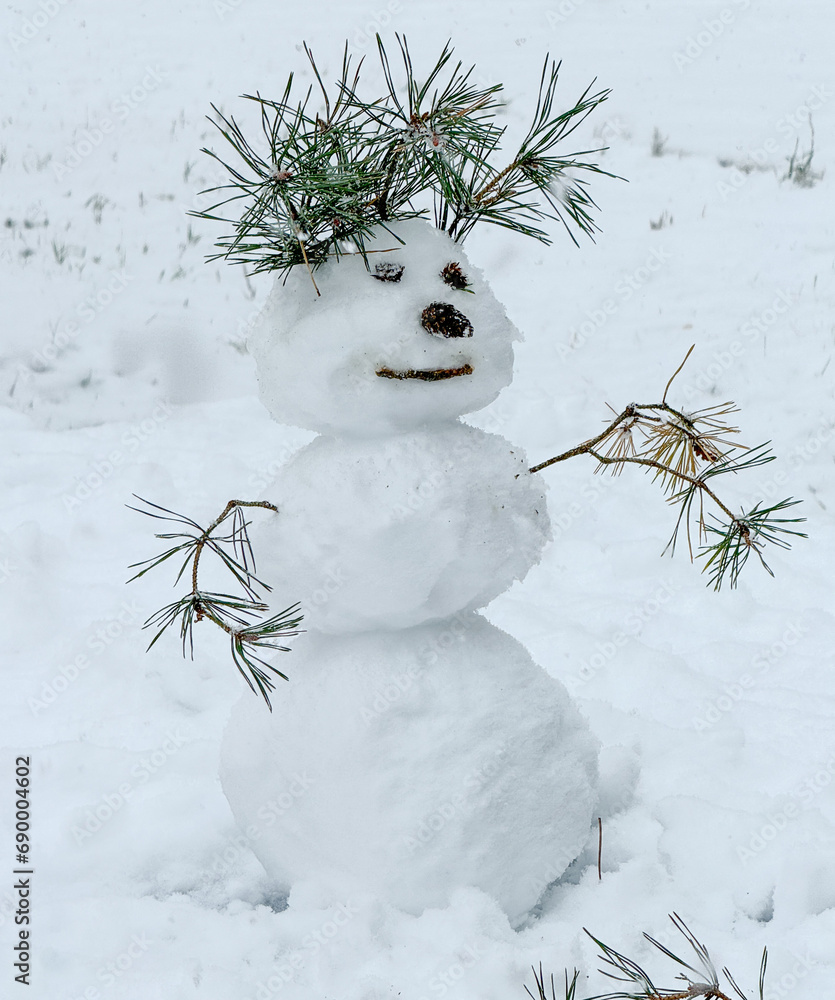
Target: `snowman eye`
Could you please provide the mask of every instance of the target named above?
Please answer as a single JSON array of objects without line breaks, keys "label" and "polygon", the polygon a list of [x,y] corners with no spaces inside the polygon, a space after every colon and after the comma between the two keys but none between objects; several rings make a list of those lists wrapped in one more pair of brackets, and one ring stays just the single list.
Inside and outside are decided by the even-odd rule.
[{"label": "snowman eye", "polygon": [[376,264],[375,269],[371,276],[378,280],[388,282],[400,282],[405,269],[404,265],[400,265],[386,262]]},{"label": "snowman eye", "polygon": [[470,283],[457,262],[449,262],[442,270],[440,274],[445,283],[460,290],[466,290]]}]

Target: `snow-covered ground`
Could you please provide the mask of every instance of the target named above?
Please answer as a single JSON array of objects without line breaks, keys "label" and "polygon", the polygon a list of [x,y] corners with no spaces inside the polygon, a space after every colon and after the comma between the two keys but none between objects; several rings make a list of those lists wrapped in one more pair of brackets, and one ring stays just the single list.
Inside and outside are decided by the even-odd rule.
[{"label": "snow-covered ground", "polygon": [[[248,0],[129,4],[27,0],[3,6],[0,132],[3,514],[0,526],[0,586],[4,664],[0,911],[3,997],[25,988],[15,983],[14,765],[18,754],[31,757],[33,995],[54,1000],[137,998],[508,998],[523,996],[532,963],[580,969],[583,996],[606,988],[583,926],[624,953],[650,960],[642,929],[672,945],[675,910],[751,991],[764,945],[770,950],[766,997],[826,997],[835,972],[835,634],[831,609],[833,538],[833,232],[831,168],[835,115],[830,5],[721,0],[675,4],[608,0],[447,4],[409,0],[291,6]],[[125,508],[134,492],[207,521],[232,497],[256,496],[310,433],[275,424],[256,398],[254,365],[242,345],[271,283],[204,260],[216,231],[186,215],[217,176],[199,148],[216,138],[204,116],[211,102],[237,115],[240,93],[277,94],[291,69],[305,80],[304,39],[329,78],[336,74],[344,39],[377,75],[371,33],[405,31],[419,65],[436,56],[448,36],[484,82],[505,82],[511,133],[525,130],[546,50],[562,59],[565,103],[596,76],[614,95],[588,122],[577,146],[609,145],[601,163],[630,182],[595,180],[603,234],[577,251],[563,236],[551,248],[484,226],[466,244],[523,335],[512,385],[469,422],[518,442],[537,463],[595,433],[612,407],[658,396],[691,343],[697,347],[669,397],[693,408],[734,398],[746,444],[772,439],[778,461],[738,481],[735,501],[802,496],[810,539],[771,556],[775,579],[751,565],[736,590],[713,594],[684,556],[660,560],[675,514],[644,475],[602,480],[584,458],[545,471],[555,538],[538,566],[485,612],[570,690],[603,746],[603,878],[598,880],[596,832],[583,858],[517,929],[485,893],[464,889],[444,908],[409,916],[361,893],[334,904],[308,885],[280,898],[236,827],[217,778],[221,733],[241,687],[222,637],[198,633],[195,663],[181,660],[174,636],[146,654],[142,622],[167,599],[164,575],[124,587],[128,564],[155,552],[150,521]],[[792,150],[808,151],[814,126],[813,186],[784,180]]]}]

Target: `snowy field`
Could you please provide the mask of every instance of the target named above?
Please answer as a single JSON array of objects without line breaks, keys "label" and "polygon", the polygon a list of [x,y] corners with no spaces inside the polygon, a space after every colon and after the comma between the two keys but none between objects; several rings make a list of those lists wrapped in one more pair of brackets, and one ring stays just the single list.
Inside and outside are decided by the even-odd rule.
[{"label": "snowy field", "polygon": [[[384,997],[512,1000],[534,985],[530,965],[581,970],[579,996],[608,990],[585,927],[671,985],[666,963],[640,937],[643,930],[671,946],[677,937],[666,915],[676,911],[753,998],[762,947],[770,951],[765,997],[828,997],[835,974],[835,634],[832,615],[835,254],[832,195],[835,118],[831,4],[764,0],[567,0],[454,4],[407,0],[279,5],[260,0],[192,0],[109,5],[82,0],[3,4],[0,133],[2,332],[0,380],[3,485],[0,564],[4,691],[0,842],[0,994],[66,1000],[268,1000],[377,1000]],[[734,503],[799,496],[810,539],[770,555],[775,578],[750,564],[735,591],[712,592],[684,552],[660,559],[676,515],[638,469],[604,480],[583,456],[545,471],[554,539],[535,568],[484,612],[567,687],[601,744],[602,879],[598,877],[596,823],[582,857],[517,927],[484,891],[461,889],[446,907],[409,915],[364,892],[333,903],[309,883],[279,895],[235,825],[219,781],[221,733],[242,687],[222,636],[198,630],[195,662],[183,661],[173,634],[147,654],[143,620],[169,599],[165,573],[125,586],[129,564],[156,552],[152,522],[125,508],[135,492],[207,523],[233,498],[257,497],[311,433],[275,423],[260,403],[245,340],[271,282],[204,259],[218,230],[186,215],[218,176],[200,146],[216,143],[208,105],[237,114],[243,92],[277,96],[291,70],[308,79],[301,41],[309,42],[327,79],[335,77],[345,38],[375,80],[374,30],[406,32],[418,66],[434,60],[448,37],[484,83],[505,83],[509,132],[524,134],[546,51],[563,60],[561,93],[567,105],[594,77],[614,93],[577,134],[577,148],[609,147],[600,164],[629,181],[593,178],[603,232],[577,249],[561,234],[551,247],[484,225],[465,244],[526,340],[517,346],[513,384],[467,422],[510,439],[538,463],[598,432],[611,407],[657,398],[691,343],[697,346],[669,399],[691,409],[733,398],[746,445],[771,439],[778,461],[735,481]],[[14,761],[30,759],[33,875],[14,875]],[[17,878],[30,878],[31,988],[15,982]],[[810,185],[786,177],[792,153],[810,151],[814,131]]]}]

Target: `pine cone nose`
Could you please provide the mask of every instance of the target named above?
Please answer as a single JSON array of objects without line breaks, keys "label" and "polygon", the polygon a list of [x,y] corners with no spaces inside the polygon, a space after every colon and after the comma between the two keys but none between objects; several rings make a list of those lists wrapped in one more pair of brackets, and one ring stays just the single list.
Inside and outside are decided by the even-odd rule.
[{"label": "pine cone nose", "polygon": [[427,332],[448,338],[457,337],[471,337],[473,333],[473,327],[466,316],[449,303],[434,302],[424,309],[421,315],[421,324]]}]

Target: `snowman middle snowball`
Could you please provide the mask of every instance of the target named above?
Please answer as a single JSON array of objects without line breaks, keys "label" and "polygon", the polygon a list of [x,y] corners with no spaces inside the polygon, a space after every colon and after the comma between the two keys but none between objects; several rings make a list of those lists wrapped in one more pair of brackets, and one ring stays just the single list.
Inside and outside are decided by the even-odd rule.
[{"label": "snowman middle snowball", "polygon": [[[346,878],[411,912],[443,904],[455,888],[473,884],[495,896],[512,918],[519,918],[578,854],[587,839],[596,794],[597,744],[562,686],[534,663],[520,645],[474,613],[536,565],[549,535],[543,483],[528,474],[524,453],[502,438],[462,424],[457,417],[487,405],[512,378],[512,341],[520,337],[478,270],[448,236],[420,219],[391,226],[403,244],[382,228],[368,244],[368,268],[360,256],[344,257],[317,269],[318,297],[305,270],[297,268],[276,284],[250,338],[262,400],[276,419],[321,433],[289,461],[264,496],[279,508],[253,536],[260,577],[273,588],[273,612],[300,598],[309,632],[295,641],[289,691],[278,688],[273,715],[247,691],[232,713],[222,752],[222,784],[240,826],[258,830],[252,847],[266,869],[288,890],[299,879],[322,878],[337,887]],[[264,806],[285,794],[299,772],[314,775],[312,787],[278,818]],[[445,635],[456,641],[433,658],[412,644],[442,643]]]}]

